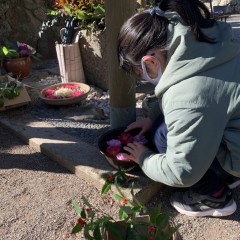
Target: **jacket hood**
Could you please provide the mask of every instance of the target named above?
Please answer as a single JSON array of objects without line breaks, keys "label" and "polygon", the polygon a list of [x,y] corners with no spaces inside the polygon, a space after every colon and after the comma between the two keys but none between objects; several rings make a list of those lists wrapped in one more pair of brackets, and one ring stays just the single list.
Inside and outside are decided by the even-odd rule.
[{"label": "jacket hood", "polygon": [[202,29],[203,33],[215,40],[217,42],[212,44],[196,40],[190,28],[183,25],[176,16],[170,22],[168,29],[168,40],[167,65],[159,83],[158,84],[155,89],[155,93],[157,97],[161,97],[168,88],[177,83],[191,77],[198,75],[204,76],[205,72],[213,70],[226,62],[230,61],[238,55],[240,51],[240,45],[238,40],[234,38],[231,25],[225,22],[216,21],[213,27]]}]

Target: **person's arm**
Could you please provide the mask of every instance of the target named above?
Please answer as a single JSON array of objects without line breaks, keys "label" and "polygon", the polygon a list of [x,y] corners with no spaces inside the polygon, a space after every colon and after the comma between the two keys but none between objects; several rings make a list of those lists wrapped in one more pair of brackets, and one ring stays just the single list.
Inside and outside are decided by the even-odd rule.
[{"label": "person's arm", "polygon": [[166,154],[157,154],[151,151],[147,150],[142,153],[139,158],[139,164],[145,174],[150,178],[156,181],[161,182],[167,185],[179,187],[188,187],[198,182],[210,166],[213,160],[216,155],[223,136],[223,132],[226,122],[226,115],[222,114],[220,105],[214,104],[214,106],[199,108],[182,108],[171,107],[165,114],[165,121],[168,129],[167,142],[167,150]]}]

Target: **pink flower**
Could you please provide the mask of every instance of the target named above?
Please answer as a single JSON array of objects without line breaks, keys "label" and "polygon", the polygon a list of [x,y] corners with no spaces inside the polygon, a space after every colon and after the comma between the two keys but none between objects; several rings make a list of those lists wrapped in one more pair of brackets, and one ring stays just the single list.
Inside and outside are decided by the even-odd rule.
[{"label": "pink flower", "polygon": [[108,146],[106,150],[106,155],[110,157],[115,158],[120,151],[121,151],[121,147],[119,146]]},{"label": "pink flower", "polygon": [[58,97],[54,96],[55,91],[51,89],[46,89],[48,90],[44,91],[43,96],[44,94],[44,97],[51,99],[55,99]]},{"label": "pink flower", "polygon": [[122,141],[120,142],[124,145],[128,145],[127,144],[132,142],[133,141],[133,137],[130,133],[126,132],[124,132],[116,138],[120,141]]},{"label": "pink flower", "polygon": [[18,48],[18,50],[17,50],[20,55],[20,56],[24,57],[32,55],[32,48],[28,45],[24,43],[19,43]]},{"label": "pink flower", "polygon": [[121,152],[116,155],[116,159],[117,159],[121,161],[131,161],[131,159],[129,159],[128,154],[122,153]]},{"label": "pink flower", "polygon": [[121,146],[121,142],[119,140],[113,139],[109,141],[107,141],[107,144],[110,146]]},{"label": "pink flower", "polygon": [[78,97],[84,94],[85,93],[81,91],[77,91],[72,94],[67,96],[69,98],[73,98]]}]

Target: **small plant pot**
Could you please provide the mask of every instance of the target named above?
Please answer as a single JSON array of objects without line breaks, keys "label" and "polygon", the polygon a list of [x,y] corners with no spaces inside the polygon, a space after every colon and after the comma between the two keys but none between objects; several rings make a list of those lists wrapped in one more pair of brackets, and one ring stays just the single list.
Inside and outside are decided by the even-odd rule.
[{"label": "small plant pot", "polygon": [[3,60],[3,67],[7,73],[12,75],[12,77],[22,79],[28,77],[32,69],[32,61],[31,57],[21,57],[23,58],[7,59],[7,58]]}]

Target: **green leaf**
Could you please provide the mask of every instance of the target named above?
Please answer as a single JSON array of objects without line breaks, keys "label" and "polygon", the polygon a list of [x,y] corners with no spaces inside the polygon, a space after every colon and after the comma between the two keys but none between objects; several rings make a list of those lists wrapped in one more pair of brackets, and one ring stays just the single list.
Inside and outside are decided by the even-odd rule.
[{"label": "green leaf", "polygon": [[157,226],[161,229],[163,229],[168,225],[169,221],[169,217],[170,217],[168,213],[160,213],[156,218],[156,226]]},{"label": "green leaf", "polygon": [[82,211],[80,207],[78,206],[77,202],[73,199],[72,198],[72,203],[73,207],[75,210],[77,215],[80,216],[81,216],[81,211]]},{"label": "green leaf", "polygon": [[111,188],[111,183],[106,182],[103,186],[101,191],[101,195],[103,195],[107,193]]},{"label": "green leaf", "polygon": [[72,228],[71,234],[76,234],[82,230],[82,226],[80,224],[76,224],[73,229]]},{"label": "green leaf", "polygon": [[81,214],[81,218],[86,219],[86,214],[85,209],[82,209]]},{"label": "green leaf", "polygon": [[89,240],[94,240],[94,238],[90,235],[89,231],[93,230],[87,225],[84,229],[84,237]]},{"label": "green leaf", "polygon": [[85,20],[89,19],[89,18],[88,14],[84,11],[80,10],[77,10],[76,13],[76,17],[80,20]]},{"label": "green leaf", "polygon": [[114,194],[114,198],[118,201],[121,202],[123,197],[124,196],[117,195],[119,194]]},{"label": "green leaf", "polygon": [[90,208],[94,208],[92,206],[84,196],[82,196],[83,203]]},{"label": "green leaf", "polygon": [[154,208],[150,215],[150,219],[151,223],[155,224],[156,226],[156,221],[158,216],[161,212],[161,208],[162,207],[158,206]]},{"label": "green leaf", "polygon": [[176,231],[177,233],[177,231],[179,227],[180,226],[175,227],[170,227],[170,228],[166,234],[165,233],[166,239],[170,239],[171,236],[172,238],[172,236]]},{"label": "green leaf", "polygon": [[121,220],[125,220],[129,217],[128,216],[121,208],[119,211],[119,219]]},{"label": "green leaf", "polygon": [[9,52],[8,49],[4,46],[2,49],[3,52],[6,56]]},{"label": "green leaf", "polygon": [[97,240],[102,240],[100,229],[99,225],[97,225],[94,230],[93,233],[94,239]]},{"label": "green leaf", "polygon": [[126,206],[122,206],[119,208],[127,214],[133,214],[136,212],[131,208],[133,207]]}]

